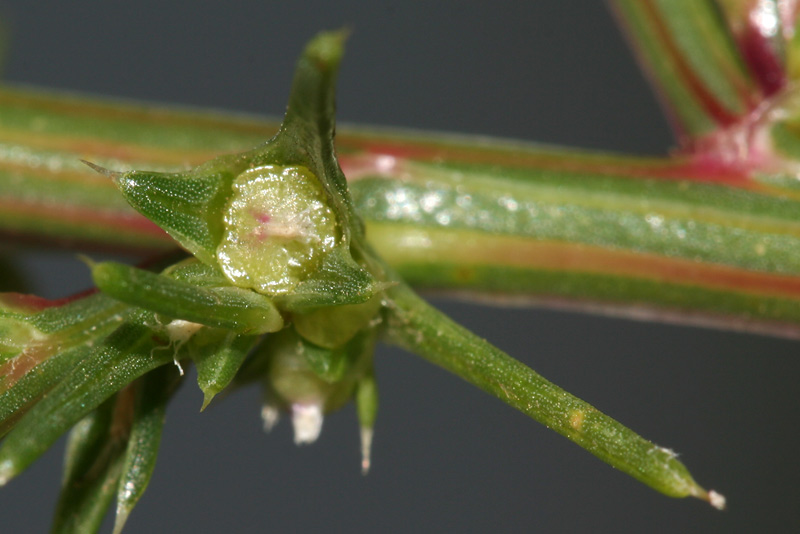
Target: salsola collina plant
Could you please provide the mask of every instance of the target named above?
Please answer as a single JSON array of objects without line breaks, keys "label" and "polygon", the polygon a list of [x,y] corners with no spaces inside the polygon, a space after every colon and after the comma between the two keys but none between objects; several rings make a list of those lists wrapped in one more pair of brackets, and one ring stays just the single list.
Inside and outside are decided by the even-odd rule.
[{"label": "salsola collina plant", "polygon": [[[432,164],[411,140],[393,139],[395,151],[371,147],[366,133],[339,140],[339,162],[333,152],[332,86],[339,54],[339,35],[321,36],[310,45],[300,64],[284,126],[268,145],[238,155],[215,158],[188,171],[143,150],[124,167],[158,169],[126,171],[110,156],[82,154],[99,174],[96,178],[80,170],[77,156],[68,170],[86,181],[81,194],[69,195],[71,185],[52,181],[61,196],[110,224],[88,227],[87,220],[61,213],[43,214],[65,224],[46,227],[47,217],[6,209],[7,227],[43,235],[82,229],[83,237],[101,242],[122,239],[149,246],[167,243],[162,234],[126,211],[113,216],[97,207],[112,197],[102,185],[94,199],[87,184],[97,179],[116,186],[128,202],[192,254],[156,258],[138,267],[88,261],[101,292],[63,303],[10,294],[4,298],[4,441],[0,454],[0,469],[6,481],[21,471],[71,426],[64,489],[56,520],[58,530],[89,530],[116,495],[120,526],[143,491],[155,460],[164,406],[189,362],[194,362],[207,404],[223,387],[258,382],[265,391],[264,419],[269,424],[281,410],[291,413],[298,442],[314,440],[324,412],[354,398],[362,425],[365,467],[377,401],[370,354],[377,339],[398,343],[463,377],[566,435],[603,459],[670,496],[697,495],[721,506],[721,497],[699,488],[669,450],[654,446],[460,328],[420,301],[404,283],[558,295],[699,312],[704,319],[782,334],[794,332],[790,282],[780,275],[792,272],[791,127],[787,83],[792,51],[781,33],[750,23],[753,13],[738,3],[700,12],[689,21],[711,21],[708,46],[698,47],[669,33],[669,24],[686,24],[681,10],[621,1],[619,8],[633,30],[649,35],[655,77],[660,77],[686,135],[685,151],[664,162],[574,157],[445,143],[438,147],[452,162]],[[4,122],[25,129],[27,96],[8,91]],[[759,5],[759,15],[790,28],[792,19]],[[567,268],[565,256],[579,251],[586,270]],[[687,61],[674,48],[711,51]],[[506,156],[507,168],[498,169],[495,158]],[[338,161],[352,182],[348,191]],[[741,99],[729,88],[743,86]]]}]

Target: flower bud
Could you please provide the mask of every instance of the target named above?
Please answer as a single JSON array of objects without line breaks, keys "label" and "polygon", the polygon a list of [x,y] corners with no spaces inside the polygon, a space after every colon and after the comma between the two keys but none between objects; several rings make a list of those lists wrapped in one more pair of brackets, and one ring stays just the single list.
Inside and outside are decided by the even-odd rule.
[{"label": "flower bud", "polygon": [[[269,362],[263,379],[269,401],[266,422],[271,426],[277,419],[275,408],[279,407],[291,414],[297,444],[310,443],[316,440],[322,425],[324,414],[340,408],[355,396],[357,388],[371,368],[372,342],[366,343],[363,334],[338,350],[326,349],[315,345],[302,338],[292,326],[280,332],[271,335],[264,341],[262,354],[257,354],[256,358],[266,357]],[[370,341],[374,337],[369,333]]]},{"label": "flower bud", "polygon": [[316,176],[307,168],[300,166],[283,167],[274,165],[266,165],[246,170],[233,181],[232,195],[224,217],[224,230],[217,252],[218,265],[234,285],[253,289],[261,293],[272,295],[286,294],[320,266],[322,257],[333,249],[340,237],[334,212],[327,204],[324,192]]}]

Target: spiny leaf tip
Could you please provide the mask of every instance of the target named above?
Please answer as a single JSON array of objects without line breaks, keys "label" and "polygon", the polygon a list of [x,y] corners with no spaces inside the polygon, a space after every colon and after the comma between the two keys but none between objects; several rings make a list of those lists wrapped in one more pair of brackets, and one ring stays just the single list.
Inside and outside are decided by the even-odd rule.
[{"label": "spiny leaf tip", "polygon": [[711,489],[708,493],[708,502],[715,508],[719,510],[724,510],[726,506],[726,498],[721,494]]},{"label": "spiny leaf tip", "polygon": [[123,173],[118,172],[110,170],[86,160],[81,159],[80,161],[87,166],[98,173],[106,177],[113,179],[120,177]]}]

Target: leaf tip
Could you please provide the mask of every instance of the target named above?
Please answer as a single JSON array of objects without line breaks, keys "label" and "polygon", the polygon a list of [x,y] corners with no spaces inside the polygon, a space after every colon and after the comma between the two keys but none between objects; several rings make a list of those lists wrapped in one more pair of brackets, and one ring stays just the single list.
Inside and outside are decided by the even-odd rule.
[{"label": "leaf tip", "polygon": [[76,256],[78,260],[84,263],[90,270],[94,270],[95,266],[99,263],[96,262],[88,256],[83,254],[77,254]]},{"label": "leaf tip", "polygon": [[726,509],[726,497],[714,490],[706,490],[698,486],[696,486],[689,494],[689,495],[708,502],[711,506],[718,510],[722,510]]},{"label": "leaf tip", "polygon": [[318,404],[292,404],[292,421],[294,433],[294,441],[296,445],[309,444],[314,443],[318,438],[320,434],[324,418],[322,411],[322,406]]},{"label": "leaf tip", "polygon": [[129,516],[130,510],[128,507],[118,506],[116,514],[114,526],[112,534],[121,534]]},{"label": "leaf tip", "polygon": [[369,427],[361,427],[360,436],[361,442],[361,446],[362,464],[361,462],[362,475],[367,475],[371,466],[371,450],[373,438],[373,428]]},{"label": "leaf tip", "polygon": [[309,57],[314,59],[319,65],[332,66],[338,65],[343,53],[344,44],[352,31],[348,26],[340,29],[332,31],[321,32],[310,41],[306,49],[306,53]]},{"label": "leaf tip", "polygon": [[709,490],[707,494],[707,499],[710,505],[719,510],[724,510],[726,507],[726,498],[721,494],[713,490]]},{"label": "leaf tip", "polygon": [[113,179],[117,178],[123,174],[123,173],[118,172],[110,170],[86,160],[81,159],[80,161],[87,166],[96,172],[106,177]]},{"label": "leaf tip", "polygon": [[269,433],[275,426],[278,422],[280,417],[280,413],[278,409],[275,405],[271,404],[263,404],[261,411],[261,416],[263,424],[263,428],[265,432]]},{"label": "leaf tip", "polygon": [[14,463],[10,460],[5,460],[2,462],[0,462],[0,487],[5,486],[17,473],[15,472]]},{"label": "leaf tip", "polygon": [[205,389],[207,390],[203,391],[204,395],[203,403],[200,409],[200,412],[203,412],[208,406],[217,394],[217,391],[213,391],[209,389]]}]

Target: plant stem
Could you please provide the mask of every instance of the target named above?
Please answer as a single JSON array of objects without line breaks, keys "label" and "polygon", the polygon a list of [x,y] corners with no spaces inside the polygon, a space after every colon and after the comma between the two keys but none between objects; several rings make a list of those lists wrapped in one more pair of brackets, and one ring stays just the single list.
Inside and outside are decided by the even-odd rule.
[{"label": "plant stem", "polygon": [[[640,158],[542,147],[516,142],[343,128],[337,138],[339,159],[350,183],[357,210],[367,223],[367,236],[379,252],[415,286],[468,293],[471,298],[512,299],[643,318],[711,325],[800,338],[800,198],[786,180],[686,157]],[[172,240],[147,220],[131,211],[110,181],[78,162],[83,158],[120,172],[136,167],[163,170],[181,169],[220,153],[251,148],[274,133],[276,124],[250,118],[155,108],[18,89],[1,89],[0,96],[0,231],[40,239],[57,239],[103,247],[131,246],[153,251],[174,246]]]}]

